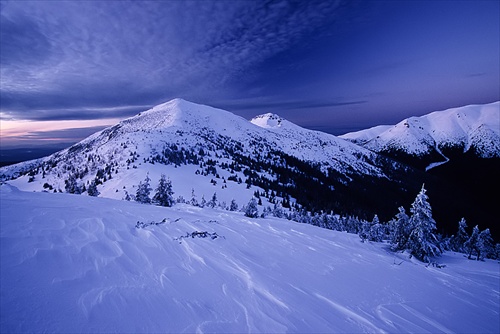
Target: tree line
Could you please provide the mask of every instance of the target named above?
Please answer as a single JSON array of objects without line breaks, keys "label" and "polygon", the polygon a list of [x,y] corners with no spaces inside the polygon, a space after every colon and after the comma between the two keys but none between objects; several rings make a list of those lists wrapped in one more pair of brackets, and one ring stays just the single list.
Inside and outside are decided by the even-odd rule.
[{"label": "tree line", "polygon": [[181,197],[174,199],[171,181],[162,174],[152,199],[150,195],[152,190],[149,175],[139,183],[135,196],[131,198],[127,193],[127,200],[133,199],[137,202],[169,207],[177,203],[184,203],[201,207],[220,208],[231,211],[240,211],[250,218],[263,218],[270,216],[281,218],[334,230],[358,234],[362,242],[388,242],[392,251],[397,252],[406,252],[423,262],[431,263],[434,259],[446,251],[453,251],[463,253],[470,259],[482,260],[486,258],[500,259],[500,242],[495,245],[489,229],[481,231],[477,225],[472,230],[471,235],[467,231],[467,224],[463,218],[459,221],[457,233],[451,236],[445,237],[437,233],[436,222],[432,216],[432,210],[424,185],[409,208],[411,214],[407,214],[405,208],[401,206],[394,218],[385,223],[381,222],[376,214],[371,222],[351,216],[344,217],[330,213],[308,211],[296,205],[285,208],[282,201],[275,201],[273,208],[268,206],[259,211],[260,202],[258,196],[253,196],[247,204],[240,208],[234,198],[229,205],[218,202],[216,192],[208,202],[204,197],[198,202],[193,188],[191,199],[187,200]]}]

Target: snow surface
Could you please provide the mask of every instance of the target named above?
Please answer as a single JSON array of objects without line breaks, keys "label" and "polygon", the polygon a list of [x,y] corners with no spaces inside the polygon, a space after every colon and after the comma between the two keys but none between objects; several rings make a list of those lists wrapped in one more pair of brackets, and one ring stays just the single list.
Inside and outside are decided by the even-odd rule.
[{"label": "snow surface", "polygon": [[472,147],[484,158],[500,157],[500,102],[481,105],[472,105],[435,112],[419,117],[412,117],[404,120],[393,126],[382,126],[343,135],[338,137],[357,143],[375,152],[380,152],[386,150],[401,150],[413,155],[426,154],[434,150],[439,151],[443,147],[457,146],[462,148],[465,153]]},{"label": "snow surface", "polygon": [[[445,268],[429,267],[400,253],[391,253],[383,243],[361,243],[358,236],[274,218],[250,219],[239,213],[182,205],[166,208],[101,198],[64,194],[23,192],[4,183],[0,188],[0,242],[1,250],[0,293],[0,332],[57,332],[61,333],[102,332],[238,332],[328,332],[382,332],[443,332],[500,333],[500,264],[495,261],[480,262],[467,260],[462,254],[446,253],[439,261]],[[196,231],[217,234],[217,238],[180,238]],[[144,228],[135,228],[138,221],[146,224]]]}]

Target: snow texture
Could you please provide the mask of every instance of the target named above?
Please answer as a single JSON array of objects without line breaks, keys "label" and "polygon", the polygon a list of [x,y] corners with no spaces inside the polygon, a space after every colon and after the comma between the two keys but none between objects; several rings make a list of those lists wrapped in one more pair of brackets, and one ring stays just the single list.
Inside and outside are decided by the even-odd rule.
[{"label": "snow texture", "polygon": [[361,242],[357,236],[275,218],[255,219],[245,217],[243,213],[180,205],[168,208],[95,197],[22,191],[4,183],[0,188],[0,238],[1,252],[0,293],[0,332],[56,332],[60,333],[103,332],[167,332],[184,333],[303,332],[435,333],[439,332],[500,333],[499,311],[500,307],[499,263],[495,261],[469,261],[462,254],[446,253],[439,259],[446,267],[436,268],[408,258],[408,254],[390,252],[384,243]]}]

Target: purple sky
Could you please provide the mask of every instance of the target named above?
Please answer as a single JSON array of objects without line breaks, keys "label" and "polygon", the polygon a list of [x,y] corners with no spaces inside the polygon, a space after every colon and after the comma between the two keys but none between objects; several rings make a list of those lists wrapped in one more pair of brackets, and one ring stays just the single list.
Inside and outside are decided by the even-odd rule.
[{"label": "purple sky", "polygon": [[[487,103],[500,100],[500,0],[449,1],[445,0],[379,1],[46,1],[1,1],[0,76],[2,144],[4,148],[17,142],[27,145],[43,142],[48,143],[69,138],[77,140],[104,124],[109,124],[176,97],[225,109],[247,118],[266,112],[274,112],[302,126],[338,134],[382,124],[393,124],[407,117],[458,106]],[[36,126],[50,123],[52,127]]]}]

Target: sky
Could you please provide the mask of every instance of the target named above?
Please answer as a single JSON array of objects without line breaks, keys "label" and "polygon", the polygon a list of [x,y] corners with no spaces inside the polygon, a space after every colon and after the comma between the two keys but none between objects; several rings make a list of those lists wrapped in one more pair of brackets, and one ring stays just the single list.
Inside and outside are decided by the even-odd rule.
[{"label": "sky", "polygon": [[311,1],[52,1],[0,1],[0,128],[0,148],[36,146],[77,141],[106,126],[177,97],[231,111],[248,119],[263,113],[272,112],[302,126],[338,135],[381,124],[394,124],[405,118],[463,105],[488,103],[500,100],[500,0],[454,1],[450,0],[346,1],[341,0]]}]

